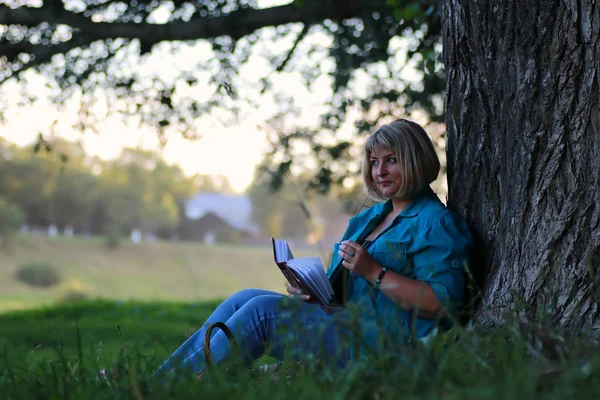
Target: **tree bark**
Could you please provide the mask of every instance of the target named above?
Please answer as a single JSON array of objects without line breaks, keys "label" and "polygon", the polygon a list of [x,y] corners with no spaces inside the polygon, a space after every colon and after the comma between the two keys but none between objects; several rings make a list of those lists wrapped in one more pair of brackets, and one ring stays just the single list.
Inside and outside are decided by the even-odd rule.
[{"label": "tree bark", "polygon": [[467,220],[478,242],[473,268],[474,273],[483,271],[485,277],[481,303],[475,312],[475,321],[481,323],[501,323],[506,312],[514,309],[527,310],[531,317],[542,311],[550,312],[561,326],[582,329],[600,336],[599,282],[598,277],[600,261],[600,88],[600,4],[595,0],[536,0],[472,1],[446,0],[441,2],[445,64],[447,75],[447,134],[449,205]]}]

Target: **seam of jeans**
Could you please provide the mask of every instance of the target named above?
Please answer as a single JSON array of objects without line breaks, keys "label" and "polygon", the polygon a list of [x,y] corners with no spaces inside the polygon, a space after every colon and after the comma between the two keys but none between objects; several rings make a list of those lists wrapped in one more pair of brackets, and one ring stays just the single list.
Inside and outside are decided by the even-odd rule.
[{"label": "seam of jeans", "polygon": [[[262,324],[265,320],[269,320],[276,319],[278,316],[274,316],[268,315],[270,316],[263,316],[259,317],[259,322],[253,325],[252,329],[247,332],[240,341],[239,343],[243,342],[249,337],[252,332],[256,331],[257,327]],[[203,345],[201,348],[195,351],[182,361],[182,364],[186,363],[190,359],[195,356],[201,351],[203,350]],[[315,320],[306,320],[302,325],[315,325]],[[220,358],[213,361],[216,363],[222,362],[222,359]]]},{"label": "seam of jeans", "polygon": [[[243,343],[251,334],[251,333],[256,331],[258,326],[259,326],[266,320],[271,320],[279,318],[276,316],[262,316],[264,317],[260,317],[258,323],[254,324],[254,325],[244,336],[240,339],[239,344]],[[308,321],[304,321],[303,325],[315,325],[315,321],[313,320],[306,320]],[[222,360],[223,359],[219,359],[215,362],[221,362]]]},{"label": "seam of jeans", "polygon": [[[258,323],[253,325],[252,329],[250,329],[248,333],[244,336],[244,338],[240,340],[240,343],[246,340],[251,333],[256,330],[257,326],[261,324],[265,319],[272,319],[277,317],[266,316],[268,317],[262,317],[260,318]],[[182,361],[182,363],[186,363],[189,360],[196,356],[199,352],[203,351],[204,347],[204,345],[203,345],[198,349],[197,349]],[[214,337],[215,337],[218,332],[217,332],[210,338],[211,342]],[[217,363],[221,361],[221,358],[220,358],[213,361]],[[209,344],[210,346],[210,342],[209,340]],[[206,362],[206,360],[203,361]]]}]

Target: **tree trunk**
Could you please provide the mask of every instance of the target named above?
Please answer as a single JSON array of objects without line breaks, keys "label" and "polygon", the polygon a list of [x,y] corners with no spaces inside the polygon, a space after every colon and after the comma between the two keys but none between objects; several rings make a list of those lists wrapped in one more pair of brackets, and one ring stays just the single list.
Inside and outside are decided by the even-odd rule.
[{"label": "tree trunk", "polygon": [[544,310],[554,315],[556,322],[565,327],[584,329],[596,336],[600,335],[599,283],[600,249],[600,87],[600,4],[595,0],[546,1],[536,0],[472,1],[445,0],[441,2],[447,87],[447,120],[449,205],[467,220],[479,244],[474,257],[473,273],[483,272],[485,276],[481,303],[475,312],[475,321],[481,323],[501,323],[506,312],[515,309],[526,310],[533,316]]}]

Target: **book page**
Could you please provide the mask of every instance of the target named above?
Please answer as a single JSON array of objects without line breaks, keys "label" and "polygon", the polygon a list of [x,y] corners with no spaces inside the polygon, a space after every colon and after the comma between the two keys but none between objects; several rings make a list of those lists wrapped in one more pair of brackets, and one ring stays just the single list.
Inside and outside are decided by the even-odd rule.
[{"label": "book page", "polygon": [[327,300],[319,284],[314,278],[314,273],[311,273],[314,264],[309,260],[304,259],[299,259],[291,260],[287,263],[288,267],[294,271],[299,277],[302,282],[307,288],[309,290],[315,294],[320,302]]},{"label": "book page", "polygon": [[319,286],[323,292],[325,297],[329,299],[333,296],[334,292],[328,279],[323,266],[319,257],[312,257],[307,258],[314,262],[314,267],[310,269],[314,280],[318,282]]},{"label": "book page", "polygon": [[322,264],[319,262],[318,268],[316,268],[316,273],[321,282],[321,284],[323,288],[327,293],[327,298],[330,299],[334,296],[334,291],[328,278],[324,268]]},{"label": "book page", "polygon": [[284,262],[290,260],[294,258],[288,243],[286,240],[278,239],[273,239],[275,256],[275,262]]},{"label": "book page", "polygon": [[305,259],[312,262],[310,272],[312,280],[316,282],[317,286],[321,292],[323,297],[329,301],[333,294],[333,290],[330,283],[325,274],[323,266],[319,257],[311,257]]},{"label": "book page", "polygon": [[306,286],[317,295],[319,301],[323,304],[328,304],[333,295],[333,290],[330,283],[325,274],[321,261],[319,257],[307,257],[291,260],[286,264],[297,273],[305,286]]}]

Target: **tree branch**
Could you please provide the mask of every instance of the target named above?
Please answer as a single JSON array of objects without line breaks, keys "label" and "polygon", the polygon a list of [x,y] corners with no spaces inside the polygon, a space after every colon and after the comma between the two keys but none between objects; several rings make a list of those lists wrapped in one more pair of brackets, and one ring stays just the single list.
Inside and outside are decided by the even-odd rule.
[{"label": "tree branch", "polygon": [[[42,64],[48,62],[53,55],[60,54],[64,54],[71,50],[91,43],[91,41],[81,38],[74,38],[69,41],[52,46],[35,46],[31,52],[34,56],[32,60],[17,71],[14,72],[20,73],[26,70]],[[0,74],[0,85],[10,77],[2,77]]]},{"label": "tree branch", "polygon": [[214,38],[221,36],[229,36],[235,40],[268,26],[278,26],[296,22],[301,22],[309,25],[326,19],[339,20],[355,17],[361,8],[369,6],[367,0],[344,1],[340,0],[324,0],[318,4],[314,2],[306,2],[301,6],[293,4],[262,9],[244,9],[216,17],[196,17],[187,22],[178,21],[166,24],[137,23],[133,22],[95,22],[81,15],[66,11],[54,14],[47,9],[23,7],[13,9],[0,4],[0,24],[8,25],[15,24],[34,26],[44,22],[68,25],[78,33],[91,41],[112,38],[144,38],[144,42],[154,44],[164,41],[181,41]]},{"label": "tree branch", "polygon": [[[14,25],[35,26],[45,23],[52,25],[66,25],[72,28],[73,39],[54,46],[42,46],[29,44],[25,41],[1,48],[2,52],[15,58],[20,53],[33,53],[35,58],[15,72],[19,73],[48,61],[53,55],[65,53],[80,46],[99,40],[122,38],[142,40],[146,47],[165,41],[181,41],[216,38],[222,36],[230,36],[234,41],[265,27],[273,27],[298,22],[303,23],[305,27],[281,68],[285,66],[298,42],[304,37],[309,26],[327,19],[338,21],[356,16],[361,9],[369,6],[369,0],[323,0],[319,2],[306,2],[301,6],[292,4],[262,9],[241,9],[228,14],[214,17],[195,17],[186,22],[177,21],[166,24],[161,24],[126,22],[96,22],[80,14],[61,9],[57,11],[51,7],[34,8],[30,7],[11,8],[0,4],[0,25]],[[0,77],[0,84],[5,80]]]},{"label": "tree branch", "polygon": [[289,52],[288,53],[286,57],[281,64],[277,67],[276,71],[279,72],[283,71],[285,67],[291,58],[297,46],[307,34],[310,28],[310,25],[306,24],[305,24],[302,31],[301,31]]},{"label": "tree branch", "polygon": [[0,56],[6,56],[9,60],[14,58],[18,55],[22,53],[30,53],[34,52],[36,48],[42,46],[35,45],[27,41],[14,43],[6,42],[0,42]]}]

